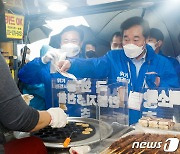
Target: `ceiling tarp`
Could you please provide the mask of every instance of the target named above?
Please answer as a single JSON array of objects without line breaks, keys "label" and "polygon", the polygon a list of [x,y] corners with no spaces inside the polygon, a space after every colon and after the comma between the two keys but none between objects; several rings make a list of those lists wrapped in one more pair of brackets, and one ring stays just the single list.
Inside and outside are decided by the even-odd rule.
[{"label": "ceiling tarp", "polygon": [[108,42],[110,39],[113,33],[117,31],[120,31],[120,26],[123,21],[130,17],[135,16],[133,15],[140,16],[141,16],[142,12],[142,9],[134,9],[136,10],[126,11],[120,11],[110,12],[93,15],[84,16],[93,31],[95,32],[96,36],[103,39],[106,38]]},{"label": "ceiling tarp", "polygon": [[[149,23],[151,28],[153,27],[158,28],[162,31],[165,37],[165,42],[163,48],[165,54],[171,56],[177,56],[180,52],[180,44],[177,39],[178,35],[180,32],[180,14],[179,5],[174,4],[174,6],[172,1],[164,0],[157,0],[159,1],[151,0],[145,0],[147,1],[139,0],[123,0],[125,1],[93,6],[86,6],[85,0],[81,0],[82,7],[80,8],[78,4],[76,6],[77,8],[73,8],[73,4],[75,1],[68,0],[71,10],[69,15],[74,15],[74,16],[79,15],[83,15],[91,28],[93,33],[96,38],[101,39],[107,42],[109,42],[113,33],[120,30],[120,26],[123,21],[130,17],[135,16],[140,16],[144,15],[144,17]],[[47,18],[64,18],[69,16],[65,14],[53,14],[49,13],[45,14],[40,11],[38,17],[39,17],[37,21],[40,21],[41,18],[43,22]],[[38,4],[37,7],[41,7],[40,3],[45,1],[41,0],[33,0],[39,2],[39,6]],[[25,0],[27,4],[32,2]],[[35,32],[34,37],[39,36]],[[33,19],[33,14],[30,19]],[[165,5],[167,1],[167,7]],[[38,25],[35,22],[34,25]],[[76,1],[79,3],[80,1]],[[144,11],[145,9],[145,15]],[[40,38],[35,38],[38,39]],[[73,10],[74,9],[74,13]]]},{"label": "ceiling tarp", "polygon": [[[162,50],[163,50],[165,55],[172,56],[174,57],[180,54],[180,45],[177,39],[180,32],[180,24],[178,19],[174,15],[174,11],[161,10],[162,9],[161,7],[153,8],[154,7],[146,9],[144,16],[145,19],[149,22],[150,28],[156,28],[160,29],[163,33],[165,38],[164,43]],[[92,29],[98,38],[104,39],[109,42],[113,33],[120,30],[120,26],[122,22],[130,17],[137,16],[142,16],[143,12],[143,9],[136,9],[132,10],[126,11],[121,12],[121,11],[110,12],[93,15],[89,15],[85,16],[85,18]]]}]

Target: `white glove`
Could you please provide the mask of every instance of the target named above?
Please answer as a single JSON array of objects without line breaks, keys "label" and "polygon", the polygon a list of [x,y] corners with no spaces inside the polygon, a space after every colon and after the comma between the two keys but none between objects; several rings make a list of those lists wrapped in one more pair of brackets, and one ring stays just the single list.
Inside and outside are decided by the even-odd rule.
[{"label": "white glove", "polygon": [[52,49],[48,50],[48,51],[41,59],[44,64],[46,64],[51,61],[54,61],[54,63],[59,61],[67,59],[66,58],[66,53],[64,52],[60,49]]},{"label": "white glove", "polygon": [[69,153],[72,154],[76,153],[79,154],[86,154],[91,151],[91,150],[90,146],[80,146],[78,147],[72,147],[69,149]]},{"label": "white glove", "polygon": [[63,110],[61,108],[57,107],[58,108],[51,108],[46,111],[51,115],[51,121],[49,125],[53,128],[54,128],[58,127],[56,128],[64,127],[65,127],[65,126],[67,123],[67,116]]}]

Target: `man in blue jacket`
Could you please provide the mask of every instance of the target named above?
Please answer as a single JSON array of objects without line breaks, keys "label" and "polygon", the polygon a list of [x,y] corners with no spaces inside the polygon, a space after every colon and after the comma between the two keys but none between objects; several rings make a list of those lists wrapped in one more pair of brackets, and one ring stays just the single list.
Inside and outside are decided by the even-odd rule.
[{"label": "man in blue jacket", "polygon": [[[137,122],[140,117],[140,113],[136,107],[139,106],[141,98],[141,93],[144,87],[154,88],[159,87],[172,87],[174,88],[179,86],[177,76],[175,71],[171,63],[165,58],[159,55],[155,54],[153,49],[148,45],[146,45],[146,40],[149,35],[149,23],[140,17],[132,17],[123,22],[121,26],[121,30],[123,34],[123,50],[116,50],[108,52],[105,56],[99,58],[91,59],[83,60],[85,59],[75,59],[60,61],[59,63],[59,67],[61,71],[67,71],[73,74],[78,78],[83,77],[95,78],[101,79],[108,78],[109,82],[115,82],[127,80],[128,84],[129,94],[129,99],[132,100],[130,104],[132,109],[129,110],[129,123],[132,124]],[[135,98],[139,98],[139,101],[135,100]],[[133,101],[136,102],[136,104],[133,104]]]},{"label": "man in blue jacket", "polygon": [[[45,97],[46,109],[50,108],[54,102],[52,102],[52,95],[51,88],[52,90],[51,82],[52,78],[65,78],[65,77],[53,70],[52,74],[51,71],[51,61],[54,57],[58,57],[62,54],[57,53],[61,51],[61,50],[49,48],[51,49],[41,58],[36,58],[32,61],[27,64],[22,68],[19,71],[18,76],[21,81],[27,84],[33,85],[35,84],[39,84],[43,83],[45,88]],[[58,35],[59,37],[59,44],[61,49],[65,52],[68,59],[74,57],[79,57],[80,53],[80,50],[84,36],[83,32],[78,28],[74,26],[68,26]]]},{"label": "man in blue jacket", "polygon": [[[147,40],[147,43],[152,47],[156,54],[159,54],[167,58],[172,64],[175,69],[176,71],[176,69],[179,64],[178,60],[174,58],[169,56],[165,56],[162,51],[161,48],[163,44],[164,40],[164,36],[163,34],[159,29],[155,28],[151,28],[150,30],[150,34]],[[179,80],[180,82],[180,78],[179,76]]]}]

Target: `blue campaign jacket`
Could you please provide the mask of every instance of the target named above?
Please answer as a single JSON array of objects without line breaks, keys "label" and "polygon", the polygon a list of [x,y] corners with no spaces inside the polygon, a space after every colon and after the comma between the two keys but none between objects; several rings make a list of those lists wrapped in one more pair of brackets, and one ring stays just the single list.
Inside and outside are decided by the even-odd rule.
[{"label": "blue campaign jacket", "polygon": [[28,63],[21,68],[18,73],[18,76],[21,81],[27,84],[33,85],[35,84],[39,84],[43,83],[44,85],[45,91],[45,95],[46,109],[52,107],[52,100],[51,83],[51,79],[54,78],[63,78],[61,77],[63,76],[58,73],[56,73],[50,74],[50,63],[46,64],[46,65],[42,63],[41,58],[35,58],[34,60]]},{"label": "blue campaign jacket", "polygon": [[30,106],[38,110],[45,110],[45,93],[44,84],[34,84],[36,85],[23,84],[23,94],[29,94],[34,96],[34,97],[30,102],[29,106]]},{"label": "blue campaign jacket", "polygon": [[[86,78],[103,79],[107,77],[108,77],[109,83],[114,83],[120,81],[124,79],[127,79],[128,83],[128,88],[129,92],[130,90],[138,92],[142,92],[144,80],[145,80],[145,73],[148,72],[156,72],[160,78],[160,87],[165,88],[178,88],[179,86],[177,75],[171,63],[167,59],[162,56],[155,54],[152,48],[148,45],[146,45],[147,52],[146,54],[145,61],[141,67],[139,73],[138,77],[136,77],[136,68],[135,66],[129,58],[125,56],[124,50],[119,50],[109,51],[105,56],[98,58],[86,59],[88,60],[80,59],[71,59],[71,67],[68,72],[74,74],[77,78],[88,77]],[[137,122],[140,117],[140,112],[134,110],[130,110],[129,113],[129,123],[132,124]],[[130,75],[128,69],[128,63],[129,63],[131,74],[131,78],[130,80]]]},{"label": "blue campaign jacket", "polygon": [[[37,84],[44,84],[45,94],[45,108],[48,109],[52,107],[56,107],[60,104],[57,104],[58,102],[57,98],[52,98],[52,87],[51,83],[52,79],[62,78],[68,80],[67,78],[58,73],[55,73],[51,74],[50,71],[50,63],[46,64],[43,64],[41,60],[41,58],[35,58],[34,60],[28,63],[23,67],[19,70],[18,75],[19,79],[24,83],[28,84],[29,86]],[[65,112],[70,116],[76,117],[80,117],[81,115],[81,110],[82,106],[78,104],[76,106],[69,104],[67,104],[68,111]]]},{"label": "blue campaign jacket", "polygon": [[162,54],[162,56],[167,58],[172,64],[175,69],[176,72],[178,76],[179,82],[180,85],[180,81],[179,70],[178,72],[177,68],[179,64],[178,60],[175,58],[169,56],[165,56],[164,53],[163,55],[161,50],[159,53],[161,56]]}]

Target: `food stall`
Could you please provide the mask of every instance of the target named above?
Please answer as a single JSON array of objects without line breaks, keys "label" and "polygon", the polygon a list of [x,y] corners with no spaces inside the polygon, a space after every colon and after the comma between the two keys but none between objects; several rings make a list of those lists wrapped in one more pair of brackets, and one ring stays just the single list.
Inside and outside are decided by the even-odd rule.
[{"label": "food stall", "polygon": [[[129,131],[131,129],[128,125],[128,119],[127,96],[127,82],[121,82],[110,84],[108,84],[106,80],[81,79],[77,80],[70,80],[66,78],[62,79],[60,78],[52,79],[52,105],[55,107],[59,107],[65,110],[65,112],[69,115],[68,120],[68,124],[63,128],[55,128],[47,127],[39,131],[30,134],[42,138],[45,144],[49,151],[58,153],[60,151],[69,153],[69,148],[83,146],[87,145],[91,147],[91,150],[99,151],[105,147],[101,145],[102,141],[110,137],[114,137],[118,134],[122,134]],[[67,138],[71,139],[69,144],[64,147],[64,143]]]},{"label": "food stall", "polygon": [[[73,147],[78,147],[88,145],[91,149],[88,153],[122,153],[151,152],[151,150],[155,150],[155,152],[173,152],[173,150],[179,152],[178,148],[174,149],[170,149],[170,143],[168,148],[166,143],[169,141],[177,144],[179,140],[180,104],[180,89],[145,89],[143,92],[143,101],[140,110],[142,117],[137,123],[129,126],[129,117],[128,112],[129,108],[128,103],[128,92],[127,83],[122,82],[110,84],[105,80],[100,81],[96,80],[87,79],[69,80],[69,81],[62,79],[52,79],[52,96],[53,94],[52,106],[64,109],[69,115],[67,127],[59,129],[47,127],[31,134],[33,136],[41,137],[47,148],[49,153],[69,153],[69,149]],[[99,10],[99,14],[106,16],[108,15],[102,11],[104,8],[111,12],[120,10],[120,12],[113,12],[115,16],[109,18],[114,19],[119,14],[121,15],[119,19],[123,19],[131,14],[139,13],[140,16],[145,14],[148,18],[152,8],[147,11],[142,6],[150,6],[154,7],[152,3],[142,3],[140,0],[136,2],[141,3],[141,11],[137,10],[126,12],[127,14],[121,14],[121,11],[126,9],[128,9],[127,3],[121,3],[122,9],[117,8],[115,3],[106,8],[104,4],[98,7],[102,9],[97,9],[90,6],[87,13],[86,11],[88,7],[86,7],[78,14],[85,14],[87,19],[91,20],[91,17],[86,14],[94,14],[90,11],[95,11]],[[109,30],[112,25],[118,25],[118,31],[120,23],[115,22],[109,26],[102,26],[102,29],[97,26],[97,22],[93,22],[96,26],[96,37],[98,33],[102,37],[106,36],[100,32],[108,31],[109,35],[113,32]],[[176,34],[168,33],[169,36],[174,36],[171,38],[175,38]],[[172,45],[167,44],[173,40],[170,40],[166,45],[172,49]],[[28,14],[34,20],[34,14]],[[135,5],[129,7],[136,8],[138,3]],[[66,14],[67,17],[72,16],[72,14]],[[77,13],[77,8],[72,13]],[[49,15],[53,16],[57,18],[53,13]],[[174,54],[177,49],[173,48]],[[38,11],[38,3],[36,8]],[[169,27],[174,26],[168,24]],[[113,28],[117,30],[117,26]],[[165,32],[167,34],[166,30],[162,28]],[[60,16],[65,17],[65,14]],[[79,116],[74,114],[79,113]],[[175,141],[170,139],[175,138]]]},{"label": "food stall", "polygon": [[[132,125],[129,125],[128,105],[127,88],[127,83],[121,82],[110,84],[105,80],[101,81],[97,80],[88,79],[70,80],[58,78],[52,80],[52,89],[53,101],[52,99],[53,106],[57,107],[58,106],[65,110],[66,113],[72,113],[71,108],[72,106],[75,113],[79,113],[79,116],[76,117],[72,115],[68,118],[68,123],[65,128],[55,128],[47,127],[37,132],[30,134],[42,138],[50,154],[51,153],[69,153],[69,149],[86,147],[86,146],[91,147],[89,153],[103,153],[136,152],[149,152],[153,149],[157,152],[163,152],[165,146],[165,151],[170,149],[166,145],[168,139],[175,138],[179,141],[180,137],[179,109],[180,104],[179,100],[180,89],[144,89],[143,100],[140,111],[143,117],[136,123]],[[71,138],[66,146],[65,144],[66,138]],[[140,144],[144,141],[143,145]]]}]

